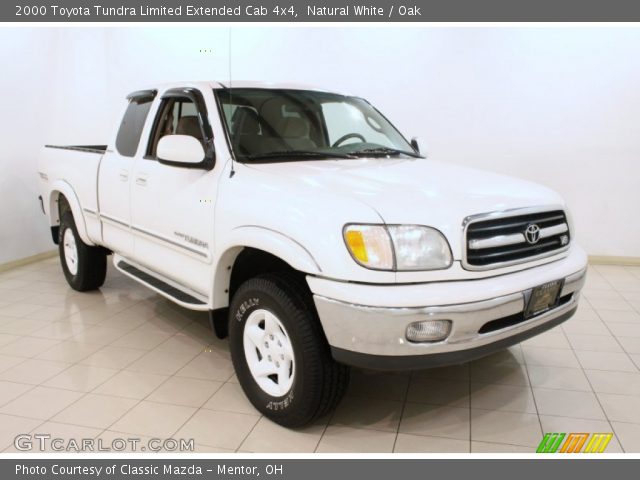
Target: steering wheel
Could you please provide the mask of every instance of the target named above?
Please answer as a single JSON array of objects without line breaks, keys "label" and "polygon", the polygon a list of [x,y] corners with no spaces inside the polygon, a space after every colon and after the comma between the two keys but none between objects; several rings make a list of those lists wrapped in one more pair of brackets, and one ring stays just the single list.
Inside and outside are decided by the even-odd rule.
[{"label": "steering wheel", "polygon": [[366,143],[366,140],[363,135],[362,135],[358,133],[351,133],[344,135],[338,139],[338,140],[333,143],[332,148],[336,147],[343,143],[347,140],[352,138],[356,138],[361,139],[362,143]]}]

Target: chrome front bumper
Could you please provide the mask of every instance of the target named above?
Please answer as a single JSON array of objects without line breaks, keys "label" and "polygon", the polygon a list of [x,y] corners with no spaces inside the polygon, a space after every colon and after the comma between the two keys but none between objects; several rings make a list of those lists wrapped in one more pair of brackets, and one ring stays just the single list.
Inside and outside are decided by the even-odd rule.
[{"label": "chrome front bumper", "polygon": [[[564,277],[559,306],[531,318],[511,321],[509,326],[481,333],[480,329],[489,322],[509,317],[513,318],[524,312],[532,289],[475,302],[444,306],[400,308],[368,307],[331,299],[317,294],[313,297],[334,357],[340,362],[368,368],[385,369],[414,369],[466,362],[504,348],[543,332],[570,318],[576,310],[580,291],[585,281],[586,268]],[[445,340],[432,343],[413,343],[406,339],[406,327],[413,322],[439,319],[452,321],[451,333]]]}]

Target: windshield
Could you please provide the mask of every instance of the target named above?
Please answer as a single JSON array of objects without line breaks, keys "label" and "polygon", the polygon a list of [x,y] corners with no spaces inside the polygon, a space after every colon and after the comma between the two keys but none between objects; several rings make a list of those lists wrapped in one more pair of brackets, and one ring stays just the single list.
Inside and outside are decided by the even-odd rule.
[{"label": "windshield", "polygon": [[357,158],[363,156],[419,156],[404,138],[379,112],[363,99],[315,91],[246,88],[217,90],[216,94],[224,117],[224,122],[235,157],[240,161],[281,161],[293,159],[324,158]]}]

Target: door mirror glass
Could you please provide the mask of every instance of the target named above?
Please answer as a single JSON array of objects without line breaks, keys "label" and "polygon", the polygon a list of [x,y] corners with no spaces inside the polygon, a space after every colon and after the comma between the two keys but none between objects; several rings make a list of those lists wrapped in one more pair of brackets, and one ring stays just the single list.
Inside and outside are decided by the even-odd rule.
[{"label": "door mirror glass", "polygon": [[175,134],[162,136],[159,141],[157,147],[157,158],[162,163],[172,164],[176,166],[184,165],[185,166],[191,166],[195,164],[200,164],[205,158],[205,152],[200,141],[194,137],[189,135]]}]

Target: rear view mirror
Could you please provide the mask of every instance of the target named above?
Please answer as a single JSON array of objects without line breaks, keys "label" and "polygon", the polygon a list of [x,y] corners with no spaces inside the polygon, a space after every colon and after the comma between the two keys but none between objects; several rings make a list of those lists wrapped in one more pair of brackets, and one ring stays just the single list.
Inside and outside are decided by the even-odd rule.
[{"label": "rear view mirror", "polygon": [[418,137],[413,137],[410,143],[415,152],[424,156],[426,156],[427,150],[426,152],[426,147],[423,140]]},{"label": "rear view mirror", "polygon": [[175,134],[177,135],[165,135],[159,140],[157,148],[157,157],[160,162],[170,165],[177,166],[192,167],[200,165],[205,159],[205,152],[200,141],[192,136]]}]

